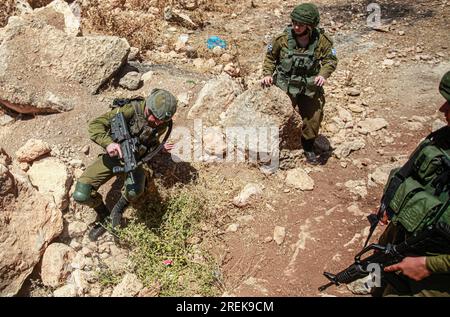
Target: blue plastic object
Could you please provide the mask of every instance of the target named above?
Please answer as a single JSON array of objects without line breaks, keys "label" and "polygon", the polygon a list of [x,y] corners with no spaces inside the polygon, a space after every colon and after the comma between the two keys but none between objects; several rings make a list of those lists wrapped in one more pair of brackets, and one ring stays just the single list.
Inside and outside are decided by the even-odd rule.
[{"label": "blue plastic object", "polygon": [[208,49],[212,49],[217,46],[221,47],[222,49],[226,49],[227,45],[226,41],[217,36],[210,36],[207,41],[207,45]]}]

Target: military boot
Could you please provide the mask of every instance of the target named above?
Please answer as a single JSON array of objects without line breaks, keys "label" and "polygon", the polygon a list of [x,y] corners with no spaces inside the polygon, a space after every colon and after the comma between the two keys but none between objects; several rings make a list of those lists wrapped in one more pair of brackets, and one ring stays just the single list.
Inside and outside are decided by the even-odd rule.
[{"label": "military boot", "polygon": [[306,162],[312,165],[318,165],[319,163],[317,156],[314,151],[314,145],[315,139],[312,139],[306,140],[303,138],[302,137],[301,141],[304,152],[305,158],[306,158]]},{"label": "military boot", "polygon": [[316,154],[312,151],[305,151],[304,154],[305,154],[306,162],[312,165],[318,165],[319,163],[319,161]]},{"label": "military boot", "polygon": [[88,235],[89,239],[94,242],[95,241],[102,235],[106,232],[105,225],[106,227],[106,221],[105,221],[109,214],[110,213],[108,209],[104,204],[102,201],[101,205],[98,206],[94,208],[97,214],[97,219],[96,217],[95,223],[93,227],[90,231]]},{"label": "military boot", "polygon": [[124,198],[126,197],[121,196],[121,197],[113,208],[111,212],[111,219],[112,227],[114,228],[120,225],[121,219],[122,219],[122,215],[125,209],[129,204],[129,202]]}]

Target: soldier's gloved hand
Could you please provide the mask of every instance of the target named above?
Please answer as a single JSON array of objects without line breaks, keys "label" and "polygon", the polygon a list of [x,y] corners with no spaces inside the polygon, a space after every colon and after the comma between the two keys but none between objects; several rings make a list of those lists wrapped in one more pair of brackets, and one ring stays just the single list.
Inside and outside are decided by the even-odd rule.
[{"label": "soldier's gloved hand", "polygon": [[264,87],[268,87],[272,85],[273,84],[273,80],[272,76],[265,76],[261,81],[261,85]]},{"label": "soldier's gloved hand", "polygon": [[406,257],[400,262],[393,265],[389,266],[384,269],[385,272],[392,272],[399,271],[406,276],[415,281],[419,281],[431,275],[431,273],[426,265],[426,257],[422,256],[423,257]]},{"label": "soldier's gloved hand", "polygon": [[317,76],[316,78],[315,76],[314,82],[318,87],[322,87],[325,84],[326,80],[323,76]]},{"label": "soldier's gloved hand", "polygon": [[119,144],[115,143],[110,143],[106,148],[106,150],[109,156],[112,157],[119,156],[120,158],[124,157],[122,155],[122,152]]}]

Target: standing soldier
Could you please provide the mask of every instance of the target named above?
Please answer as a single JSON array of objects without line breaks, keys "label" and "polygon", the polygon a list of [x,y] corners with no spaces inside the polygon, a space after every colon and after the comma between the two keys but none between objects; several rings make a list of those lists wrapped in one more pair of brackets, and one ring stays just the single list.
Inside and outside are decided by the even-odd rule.
[{"label": "standing soldier", "polygon": [[[89,125],[89,133],[91,140],[104,148],[107,153],[101,155],[90,165],[78,179],[73,197],[76,202],[92,207],[97,213],[96,223],[89,233],[90,240],[95,241],[105,232],[105,221],[110,213],[98,191],[99,187],[111,179],[115,175],[112,168],[121,166],[122,150],[120,145],[114,142],[111,133],[111,120],[119,113],[123,113],[126,122],[130,133],[132,137],[137,137],[140,143],[138,160],[159,149],[159,137],[165,134],[167,129],[172,123],[172,117],[176,112],[177,100],[170,92],[160,89],[153,89],[147,99],[127,100],[116,108],[93,120]],[[143,165],[139,165],[136,169],[127,174],[120,199],[113,208],[111,212],[112,227],[117,226],[120,222],[122,214],[130,202],[135,201],[142,195],[146,186],[146,174]],[[164,148],[167,152],[173,148],[173,144],[165,143]]]},{"label": "standing soldier", "polygon": [[323,116],[323,110],[325,103],[323,86],[337,66],[338,62],[332,40],[324,33],[323,29],[318,28],[320,17],[317,7],[311,3],[305,3],[295,7],[291,14],[292,24],[287,27],[282,34],[276,37],[268,47],[263,66],[263,76],[262,83],[264,87],[274,84],[286,92],[291,99],[293,106],[297,108],[303,120],[301,142],[307,162],[314,165],[319,163],[314,150],[314,142],[318,135]]}]

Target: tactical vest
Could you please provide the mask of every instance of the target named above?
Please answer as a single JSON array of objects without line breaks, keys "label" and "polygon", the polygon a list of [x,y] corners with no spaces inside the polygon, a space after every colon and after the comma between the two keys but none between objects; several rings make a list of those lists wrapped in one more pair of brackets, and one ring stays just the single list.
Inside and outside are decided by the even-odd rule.
[{"label": "tactical vest", "polygon": [[[408,162],[411,166],[411,170],[392,194],[390,201],[387,202],[387,212],[388,216],[395,225],[401,225],[405,230],[407,235],[420,231],[427,226],[439,222],[444,222],[450,225],[450,146],[448,146],[450,139],[450,127],[447,126],[433,133],[423,141],[412,155]],[[394,169],[389,177],[389,181],[385,188],[385,195],[393,178],[398,176],[400,169]],[[443,148],[441,144],[447,144]]]},{"label": "tactical vest", "polygon": [[303,94],[309,97],[314,97],[319,92],[323,93],[323,88],[315,85],[314,80],[320,70],[320,63],[315,57],[315,51],[318,45],[321,31],[317,28],[312,31],[314,41],[310,43],[306,51],[300,52],[295,39],[292,27],[290,26],[284,29],[288,36],[288,43],[287,47],[283,47],[280,53],[281,59],[279,64],[277,65],[276,72],[275,84],[284,91],[295,97],[301,94]]},{"label": "tactical vest", "polygon": [[121,99],[114,99],[112,106],[114,108],[121,107],[128,104],[132,105],[134,109],[134,113],[133,117],[129,120],[129,128],[130,134],[134,137],[138,137],[141,145],[139,152],[141,157],[147,153],[153,150],[159,143],[159,138],[166,128],[168,124],[163,124],[155,128],[150,127],[148,124],[147,118],[144,113],[142,103],[146,101],[141,97],[136,98],[130,99],[125,98]]}]

